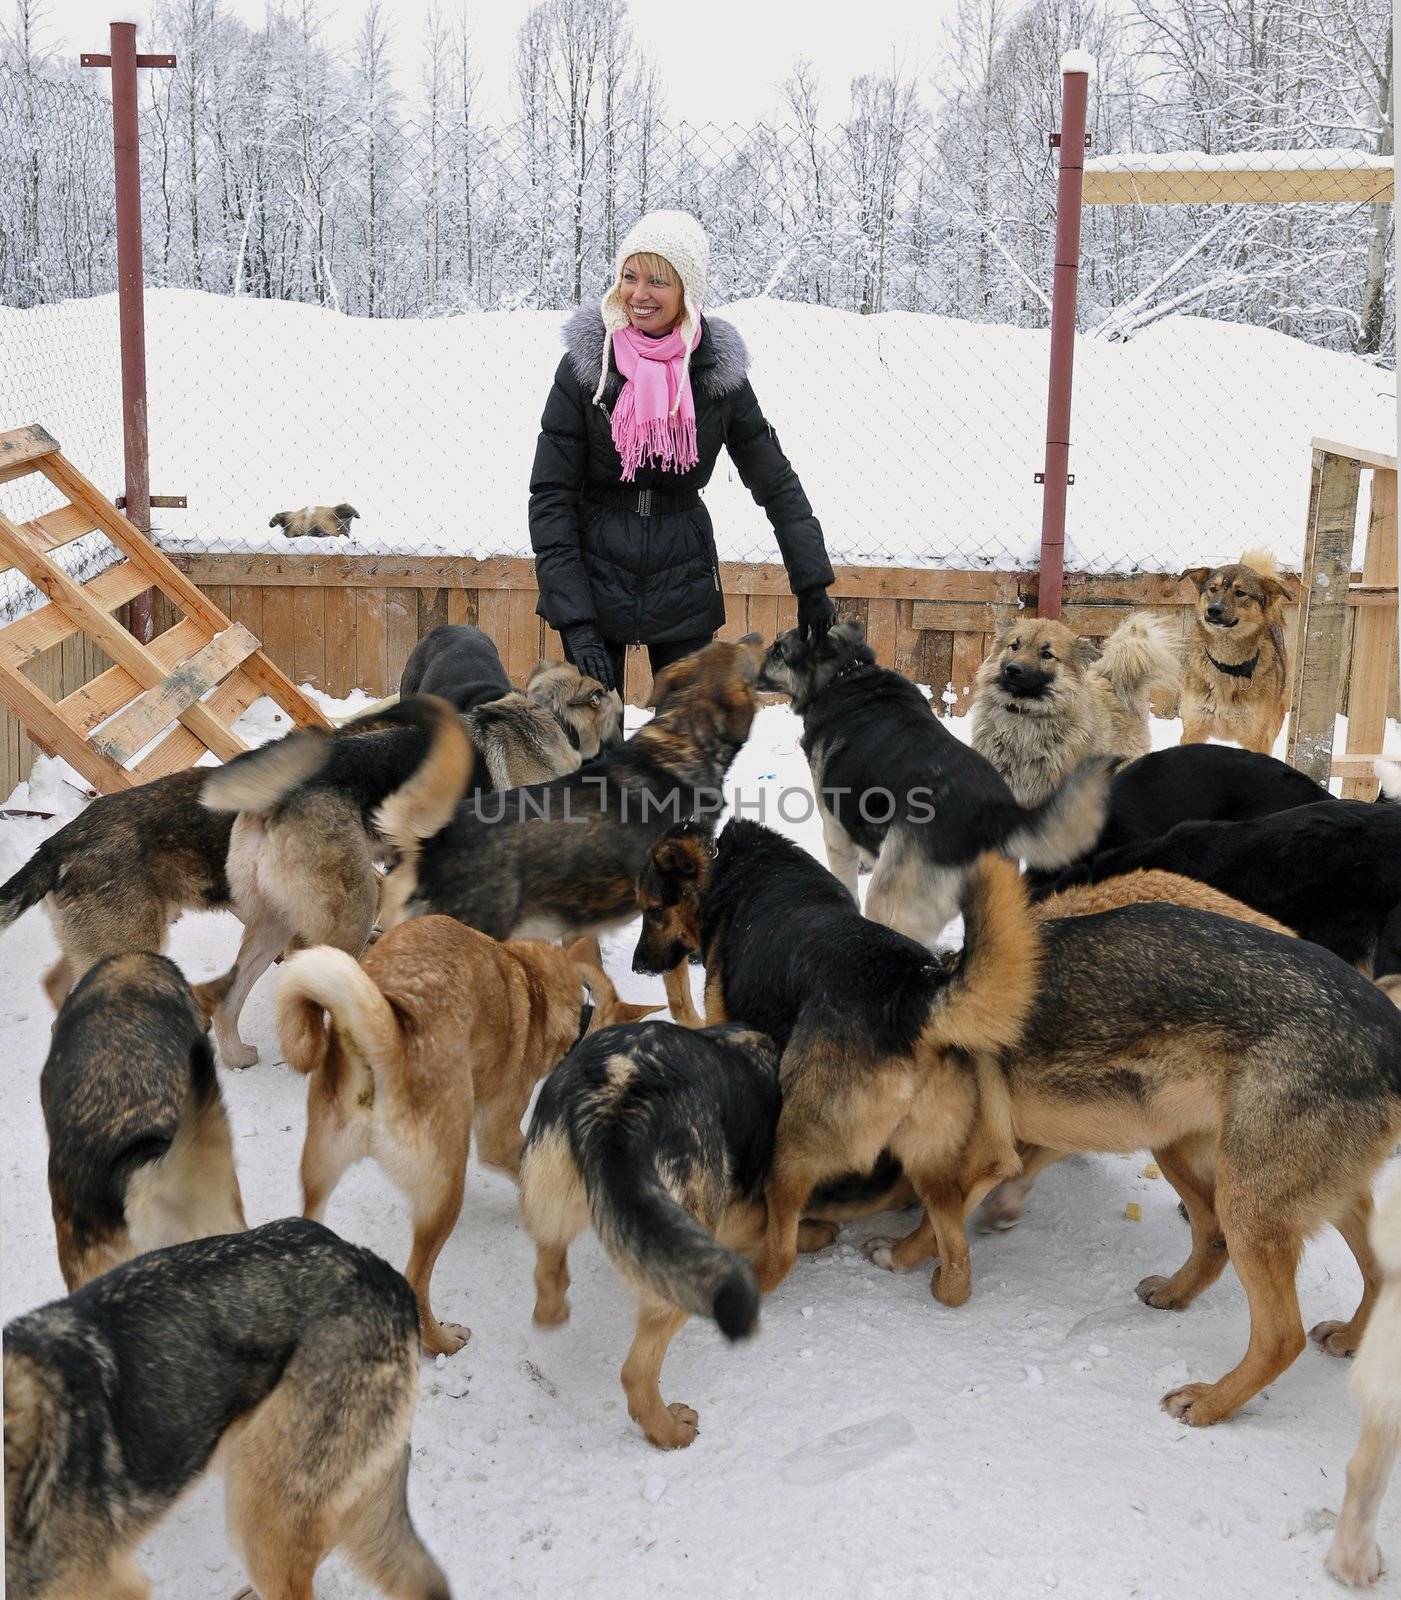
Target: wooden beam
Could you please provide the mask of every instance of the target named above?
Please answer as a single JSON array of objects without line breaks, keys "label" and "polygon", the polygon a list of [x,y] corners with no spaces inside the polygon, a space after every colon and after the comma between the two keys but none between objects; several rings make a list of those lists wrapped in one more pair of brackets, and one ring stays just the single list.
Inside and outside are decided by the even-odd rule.
[{"label": "wooden beam", "polygon": [[[1391,588],[1390,603],[1384,606],[1366,606],[1356,617],[1347,711],[1348,715],[1347,748],[1349,753],[1377,749],[1383,742],[1388,704],[1397,682],[1397,605],[1395,591],[1398,577],[1397,512],[1397,471],[1374,468],[1363,572],[1364,584]],[[1369,772],[1344,779],[1342,797],[1372,801],[1378,791],[1375,776]]]},{"label": "wooden beam", "polygon": [[1311,441],[1311,448],[1359,461],[1362,465],[1396,472],[1398,464],[1397,456],[1332,440],[1315,437]]},{"label": "wooden beam", "polygon": [[1329,203],[1391,203],[1394,199],[1394,178],[1390,170],[1367,165],[1350,168],[1295,167],[1252,170],[1202,170],[1181,164],[1129,169],[1099,167],[1087,160],[1084,171],[1083,203],[1090,205]]},{"label": "wooden beam", "polygon": [[122,767],[74,736],[74,732],[48,697],[19,671],[0,662],[0,700],[23,726],[31,741],[52,756],[61,756],[100,792],[109,792],[132,787],[135,781]]},{"label": "wooden beam", "polygon": [[43,457],[56,453],[59,448],[58,442],[39,424],[32,424],[0,433],[0,483],[35,469],[35,464]]},{"label": "wooden beam", "polygon": [[1326,782],[1331,770],[1348,582],[1360,484],[1358,461],[1322,450],[1314,450],[1308,526],[1301,576],[1299,646],[1294,666],[1287,750],[1288,762],[1321,783]]}]

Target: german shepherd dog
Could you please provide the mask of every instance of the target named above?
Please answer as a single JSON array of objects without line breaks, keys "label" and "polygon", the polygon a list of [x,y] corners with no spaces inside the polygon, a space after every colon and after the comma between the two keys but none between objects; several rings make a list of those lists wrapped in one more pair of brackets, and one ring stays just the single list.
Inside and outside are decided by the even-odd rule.
[{"label": "german shepherd dog", "polygon": [[[385,890],[382,926],[390,927],[400,917],[443,912],[495,938],[577,938],[626,923],[637,915],[636,885],[649,850],[671,823],[698,812],[719,813],[724,775],[749,733],[756,706],[753,685],[763,648],[756,635],[737,642],[717,641],[663,669],[654,679],[655,716],[621,747],[552,782],[460,804],[456,780],[422,785],[380,809],[378,826],[400,855]],[[677,1020],[697,1022],[684,969],[667,977],[667,992]]]},{"label": "german shepherd dog", "polygon": [[764,661],[756,687],[790,695],[803,724],[802,749],[809,762],[831,870],[855,897],[861,861],[875,864],[866,899],[866,915],[926,944],[954,917],[966,872],[981,852],[995,849],[1046,868],[1073,861],[1091,847],[1102,825],[1111,757],[1088,755],[1051,796],[1035,807],[1021,807],[993,764],[950,734],[933,714],[920,690],[900,674],[877,666],[860,621],[843,621],[816,643],[791,630],[778,636]]},{"label": "german shepherd dog", "polygon": [[358,958],[368,940],[380,902],[381,882],[374,865],[384,851],[376,819],[387,807],[411,805],[422,790],[462,792],[471,781],[476,755],[459,719],[445,701],[417,696],[328,733],[306,729],[242,755],[204,776],[200,802],[214,812],[236,812],[229,843],[227,872],[234,908],[246,930],[232,970],[205,989],[216,997],[215,1026],[221,1056],[228,1067],[251,1066],[258,1053],[238,1040],[236,1019],[256,980],[289,945],[331,944]]},{"label": "german shepherd dog", "polygon": [[332,506],[309,506],[275,514],[269,521],[269,528],[280,527],[287,538],[350,536],[350,521],[360,518],[358,511],[347,502]]},{"label": "german shepherd dog", "polygon": [[1269,815],[1234,822],[1184,822],[1162,837],[1098,853],[1052,880],[1057,889],[1076,883],[1095,883],[1141,869],[1156,869],[1197,879],[1273,918],[1368,974],[1381,933],[1401,901],[1401,806],[1329,799]]},{"label": "german shepherd dog", "polygon": [[1343,1582],[1360,1586],[1374,1584],[1384,1568],[1376,1537],[1379,1509],[1401,1446],[1401,1184],[1394,1180],[1378,1207],[1371,1229],[1371,1239],[1384,1280],[1370,1323],[1359,1348],[1350,1381],[1350,1393],[1363,1414],[1362,1436],[1348,1467],[1346,1497],[1327,1559],[1328,1570]]},{"label": "german shepherd dog", "polygon": [[472,793],[504,790],[565,775],[604,748],[621,742],[621,700],[568,664],[538,663],[523,694],[513,689],[493,640],[478,628],[447,623],[433,629],[419,641],[406,664],[400,686],[400,699],[419,693],[439,694],[463,715],[479,757]]},{"label": "german shepherd dog", "polygon": [[301,1169],[305,1216],[319,1220],[342,1173],[354,1162],[372,1154],[412,1203],[414,1238],[406,1275],[418,1300],[423,1348],[430,1354],[455,1354],[470,1336],[467,1327],[439,1322],[429,1302],[432,1269],[461,1212],[470,1136],[476,1121],[479,1155],[485,1163],[516,1177],[522,1141],[521,1124],[535,1084],[588,1032],[659,1009],[620,1002],[606,975],[584,958],[584,951],[527,941],[499,943],[447,917],[429,916],[398,926],[369,949],[362,965],[340,949],[324,947],[294,954],[284,966],[277,997],[279,1036],[288,1065],[309,1077],[306,1133]]},{"label": "german shepherd dog", "polygon": [[1267,552],[1246,552],[1237,563],[1187,569],[1181,576],[1197,587],[1196,625],[1186,644],[1180,709],[1184,744],[1200,743],[1212,737],[1234,740],[1249,750],[1269,755],[1288,710],[1289,676],[1283,633],[1283,605],[1296,597]]},{"label": "german shepherd dog", "polygon": [[1181,668],[1163,620],[1145,611],[1129,617],[1105,640],[1102,650],[1057,620],[1012,617],[1000,626],[992,650],[977,672],[972,710],[972,747],[1000,772],[1020,805],[1037,805],[1047,800],[1087,754],[1104,754],[1128,762],[1150,751],[1149,698],[1152,689],[1176,686]]},{"label": "german shepherd dog", "polygon": [[[984,1077],[995,1070],[976,1061],[1014,1044],[1036,996],[1039,944],[1016,866],[991,853],[968,873],[962,906],[966,937],[962,953],[946,962],[897,931],[863,917],[849,891],[802,848],[755,822],[734,820],[713,846],[702,827],[682,826],[655,845],[638,892],[644,915],[633,967],[642,972],[665,971],[696,949],[705,961],[706,1023],[737,1022],[771,1037],[781,1052],[783,1103],[766,1191],[767,1227],[756,1270],[764,1293],[780,1284],[798,1253],[799,1223],[828,1184],[876,1171],[882,1154],[894,1157],[942,1228],[947,1209],[943,1170],[960,1158],[978,1167],[977,1198],[1020,1169],[1009,1139],[999,1157],[979,1164],[991,1141],[965,1142],[978,1124]],[[951,1305],[966,1299],[971,1274],[960,1209],[944,1229],[935,1293]]]},{"label": "german shepherd dog", "polygon": [[210,1045],[191,990],[172,962],[153,952],[132,952],[103,959],[73,988],[60,1011],[39,1086],[50,1148],[48,1174],[60,1269],[70,1291],[129,1258],[157,1247],[246,1228],[229,1129]]},{"label": "german shepherd dog", "polygon": [[377,1590],[397,1600],[451,1600],[447,1580],[419,1539],[408,1514],[406,1490],[419,1363],[415,1301],[402,1277],[370,1252],[348,1245],[317,1224],[288,1218],[245,1232],[169,1247],[114,1269],[68,1298],[16,1318],[3,1329],[5,1576],[10,1600],[143,1600],[150,1588],[133,1552],[212,1463],[223,1469],[229,1531],[262,1600],[313,1600],[312,1575],[327,1552],[340,1546]]},{"label": "german shepherd dog", "polygon": [[[1051,1153],[1149,1150],[1186,1206],[1192,1237],[1190,1256],[1176,1274],[1144,1278],[1137,1295],[1154,1309],[1183,1310],[1233,1261],[1250,1303],[1250,1341],[1242,1361],[1215,1383],[1188,1383],[1163,1397],[1165,1409],[1194,1427],[1226,1419],[1290,1366],[1305,1345],[1294,1278],[1305,1238],[1328,1221],[1337,1226],[1359,1263],[1364,1293],[1351,1320],[1320,1323],[1312,1336],[1326,1352],[1343,1357],[1357,1350],[1381,1282],[1368,1238],[1373,1178],[1401,1135],[1401,1017],[1388,996],[1326,950],[1240,921],[1167,904],[1140,904],[1041,924],[1042,986],[1018,1043],[1003,1051],[965,1135],[969,1149],[987,1143],[1006,1160],[1005,1138]],[[877,1262],[904,1271],[946,1250],[947,1217],[958,1214],[960,1193],[971,1207],[989,1162],[981,1150],[975,1162],[960,1158],[943,1173],[949,1199],[946,1218],[930,1215],[903,1241],[870,1241]],[[951,1129],[944,1148],[961,1147]]]},{"label": "german shepherd dog", "polygon": [[591,1221],[613,1263],[640,1297],[636,1334],[621,1373],[630,1415],[658,1448],[687,1447],[699,1431],[696,1411],[683,1403],[662,1401],[658,1381],[668,1345],[690,1314],[710,1317],[730,1341],[751,1335],[758,1321],[759,1295],[753,1270],[730,1246],[756,1243],[763,1227],[763,1187],[771,1162],[780,1107],[777,1053],[764,1035],[730,1025],[696,1031],[655,1023],[610,1028],[581,1042],[545,1081],[531,1121],[521,1165],[521,1205],[525,1226],[537,1246],[535,1323],[555,1327],[569,1317],[567,1247]]}]

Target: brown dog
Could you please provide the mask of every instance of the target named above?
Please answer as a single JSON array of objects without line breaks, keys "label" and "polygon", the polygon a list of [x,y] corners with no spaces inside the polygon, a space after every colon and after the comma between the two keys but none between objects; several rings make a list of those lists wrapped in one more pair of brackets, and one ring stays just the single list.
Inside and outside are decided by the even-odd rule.
[{"label": "brown dog", "polygon": [[354,507],[345,502],[334,506],[309,506],[276,514],[270,520],[269,527],[281,527],[288,538],[350,536],[350,520],[359,518],[359,514]]},{"label": "brown dog", "polygon": [[342,1173],[355,1161],[372,1154],[412,1201],[414,1238],[406,1275],[419,1301],[422,1345],[430,1353],[455,1353],[469,1336],[465,1326],[439,1323],[430,1306],[432,1268],[461,1210],[469,1143],[476,1111],[478,1148],[482,1161],[516,1177],[523,1140],[521,1123],[533,1088],[585,1034],[659,1009],[619,1001],[604,972],[582,959],[579,944],[569,950],[536,941],[498,942],[446,916],[428,916],[395,927],[367,952],[363,966],[341,950],[326,946],[296,954],[284,966],[277,1001],[279,1036],[288,1064],[309,1077],[307,1132],[301,1167],[305,1216],[318,1221]]},{"label": "brown dog", "polygon": [[972,747],[993,764],[1022,806],[1038,805],[1051,795],[1087,755],[1104,754],[1131,761],[1150,750],[1150,691],[1175,685],[1181,669],[1164,621],[1150,612],[1132,614],[1109,635],[1101,649],[1057,620],[1015,617],[1000,626],[993,649],[977,673],[972,715]]},{"label": "brown dog", "polygon": [[1270,754],[1288,708],[1289,674],[1283,635],[1282,607],[1295,596],[1266,552],[1246,552],[1239,562],[1214,568],[1195,567],[1181,574],[1197,586],[1196,625],[1186,647],[1180,708],[1184,744],[1201,743],[1212,737],[1231,740],[1259,753]]}]

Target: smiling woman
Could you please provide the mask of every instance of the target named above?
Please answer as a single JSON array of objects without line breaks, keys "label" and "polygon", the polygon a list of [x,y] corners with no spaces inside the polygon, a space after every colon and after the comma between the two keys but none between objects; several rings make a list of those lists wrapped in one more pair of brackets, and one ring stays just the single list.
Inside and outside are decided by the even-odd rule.
[{"label": "smiling woman", "polygon": [[598,309],[579,310],[565,327],[566,350],[544,411],[531,479],[529,518],[542,616],[561,633],[568,660],[609,687],[621,687],[627,643],[647,643],[653,672],[705,645],[725,620],[724,602],[712,525],[700,497],[723,446],[774,529],[805,633],[824,633],[835,615],[826,591],[833,579],[819,523],[747,380],[748,352],[731,324],[703,314],[710,244],[698,221],[681,211],[660,211],[641,218],[620,245],[614,278]]}]

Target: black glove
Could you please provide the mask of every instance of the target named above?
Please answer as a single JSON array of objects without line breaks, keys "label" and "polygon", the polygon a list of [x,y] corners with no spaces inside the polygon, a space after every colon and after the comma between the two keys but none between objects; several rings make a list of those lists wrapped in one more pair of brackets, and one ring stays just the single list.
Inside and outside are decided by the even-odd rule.
[{"label": "black glove", "polygon": [[568,657],[581,672],[597,680],[608,690],[617,689],[617,684],[612,659],[602,638],[592,622],[582,622],[565,627],[561,632]]},{"label": "black glove", "polygon": [[798,593],[798,630],[801,637],[815,645],[821,642],[836,619],[835,607],[823,586],[814,586]]}]

